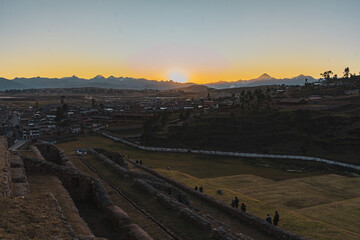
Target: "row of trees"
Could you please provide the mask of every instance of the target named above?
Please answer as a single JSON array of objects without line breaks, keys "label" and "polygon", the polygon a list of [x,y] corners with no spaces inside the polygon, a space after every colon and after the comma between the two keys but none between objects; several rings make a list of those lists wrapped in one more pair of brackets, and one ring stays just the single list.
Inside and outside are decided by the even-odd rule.
[{"label": "row of trees", "polygon": [[270,88],[265,91],[261,89],[255,89],[255,91],[248,91],[242,90],[239,96],[239,100],[241,109],[243,112],[245,109],[245,105],[248,110],[252,108],[256,110],[262,109],[265,104],[267,108],[270,108],[269,102],[271,101],[270,92]]},{"label": "row of trees", "polygon": [[[329,71],[325,71],[325,72],[319,74],[326,80],[335,79],[335,80],[338,79],[338,75],[333,73],[330,69]],[[343,74],[343,78],[346,79],[352,78],[357,76],[356,73],[350,73],[350,71],[349,67],[346,67],[344,70]],[[333,74],[333,78],[332,76]]]}]

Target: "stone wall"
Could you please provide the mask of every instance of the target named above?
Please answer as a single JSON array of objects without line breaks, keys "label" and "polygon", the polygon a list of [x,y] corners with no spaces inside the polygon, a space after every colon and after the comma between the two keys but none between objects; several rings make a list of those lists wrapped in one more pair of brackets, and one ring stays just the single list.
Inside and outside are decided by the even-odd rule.
[{"label": "stone wall", "polygon": [[225,212],[229,215],[239,219],[243,222],[252,226],[263,232],[280,240],[305,240],[306,238],[297,235],[289,231],[273,225],[268,223],[263,219],[251,214],[242,211],[238,209],[234,208],[203,193],[196,191],[181,183],[157,172],[142,165],[137,165],[142,169],[160,178],[169,183],[198,198]]},{"label": "stone wall", "polygon": [[[205,232],[210,233],[217,239],[230,239],[245,239],[249,240],[250,238],[240,233],[234,233],[229,230],[229,227],[213,218],[208,214],[203,214],[196,209],[195,210],[192,206],[188,206],[175,200],[167,195],[157,191],[150,185],[144,181],[140,179],[136,179],[135,185],[140,188],[152,195],[165,207],[173,210],[178,212],[179,215],[205,231]],[[221,234],[217,233],[218,229],[222,229]],[[238,237],[242,235],[242,238]]]},{"label": "stone wall", "polygon": [[94,149],[88,149],[88,153],[89,153],[95,156],[106,164],[119,174],[121,176],[127,178],[131,177],[132,178],[136,179],[140,179],[148,184],[157,190],[165,193],[169,195],[178,201],[187,205],[189,204],[189,201],[186,195],[180,190],[160,179],[156,177],[147,174],[136,172],[129,171],[129,170],[120,166],[116,162],[112,160],[100,153],[99,153]]},{"label": "stone wall", "polygon": [[100,148],[95,148],[94,150],[98,153],[102,154],[117,164],[124,168],[128,169],[128,165],[125,161],[125,157],[122,155],[116,152],[111,151]]},{"label": "stone wall", "polygon": [[28,148],[35,154],[36,158],[46,161],[44,160],[46,160],[41,153],[37,147],[33,145],[32,145]]},{"label": "stone wall", "polygon": [[[108,219],[115,227],[119,229],[121,234],[132,236],[132,239],[137,240],[145,239],[150,240],[151,239],[144,230],[143,230],[137,225],[136,230],[132,227],[130,227],[131,220],[123,210],[117,206],[113,204],[107,192],[100,181],[90,176],[80,172],[75,168],[59,165],[55,163],[40,159],[32,158],[23,156],[24,165],[27,172],[40,172],[49,174],[50,173],[56,175],[67,190],[74,201],[91,201],[95,203],[99,210],[105,212]],[[101,239],[91,236],[81,236],[81,239]],[[140,232],[142,234],[136,234]],[[67,159],[66,155],[64,154]]]},{"label": "stone wall", "polygon": [[[224,233],[221,239],[226,239],[225,236],[229,239],[249,239],[248,237],[239,233],[237,235],[243,236],[243,238],[236,237],[236,234],[231,232],[228,226],[216,220],[209,215],[203,214],[193,207],[191,206],[187,197],[182,191],[172,185],[161,179],[152,175],[136,172],[127,171],[126,176],[130,177],[134,179],[134,186],[143,190],[153,196],[165,207],[174,210],[182,217],[193,224],[204,230],[205,233],[212,234],[216,239],[219,234],[212,231],[220,227],[225,228],[221,231]],[[117,171],[116,164],[102,154],[97,153],[92,148],[87,151],[96,156],[110,167]],[[121,176],[125,176],[122,169],[120,172]]]},{"label": "stone wall", "polygon": [[152,240],[152,239],[142,228],[135,224],[129,224],[131,225],[127,225],[124,227],[127,233],[126,235],[126,239],[133,240]]},{"label": "stone wall", "polygon": [[72,198],[76,201],[81,201],[85,200],[92,199],[92,194],[94,193],[92,187],[92,181],[97,182],[99,180],[94,179],[89,176],[84,174],[73,168],[63,166],[44,160],[22,156],[24,163],[25,168],[27,173],[38,172],[42,173],[51,174],[57,176],[69,193]]},{"label": "stone wall", "polygon": [[10,153],[8,150],[8,145],[7,138],[4,136],[0,136],[0,187],[1,195],[6,197],[10,196],[11,192],[11,183],[10,164]]},{"label": "stone wall", "polygon": [[151,147],[139,145],[131,142],[119,137],[114,136],[107,132],[101,130],[100,134],[115,141],[123,143],[135,148],[146,151],[166,152],[183,153],[188,153],[201,154],[223,156],[237,157],[256,158],[281,159],[289,159],[307,161],[312,161],[319,162],[330,165],[342,168],[360,171],[360,166],[358,165],[349,164],[341,162],[334,161],[321,158],[308,156],[291,155],[273,154],[262,154],[252,153],[230,152],[219,151],[203,150],[191,149],[173,148],[169,148]]},{"label": "stone wall", "polygon": [[[40,143],[38,144],[34,144],[36,145],[32,148],[33,150],[35,146],[37,148],[45,160],[55,163],[59,165],[70,167],[74,168],[74,165],[69,160],[69,159],[63,151],[55,146],[55,145],[47,143]],[[35,154],[38,154],[36,150],[35,149]]]},{"label": "stone wall", "polygon": [[26,173],[25,172],[24,165],[22,160],[19,156],[11,154],[10,160],[11,170],[10,169],[11,175],[11,180],[12,196],[24,196],[30,193],[29,185],[27,179]]}]

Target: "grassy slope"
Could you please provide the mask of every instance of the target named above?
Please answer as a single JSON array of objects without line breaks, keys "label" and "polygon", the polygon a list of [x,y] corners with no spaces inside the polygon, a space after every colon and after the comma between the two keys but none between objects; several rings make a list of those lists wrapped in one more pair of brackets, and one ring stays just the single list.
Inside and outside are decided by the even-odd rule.
[{"label": "grassy slope", "polygon": [[[201,185],[205,188],[205,193],[226,203],[230,203],[234,196],[238,197],[240,201],[246,203],[249,212],[260,217],[265,217],[267,213],[273,214],[275,210],[279,211],[281,217],[280,226],[311,239],[353,239],[359,239],[360,234],[343,229],[335,224],[333,225],[305,216],[300,213],[277,207],[247,196],[240,193],[226,188],[220,184],[209,183],[208,180],[196,178],[187,174],[172,170],[155,169],[158,171],[175,179],[184,183],[190,187],[194,187],[194,185]],[[223,191],[222,195],[216,193],[219,188]],[[356,218],[352,220],[356,222]]]},{"label": "grassy slope", "polygon": [[91,235],[92,233],[86,224],[80,217],[77,209],[72,199],[67,191],[63,186],[58,178],[52,175],[48,174],[28,174],[28,180],[30,187],[31,191],[34,192],[44,194],[48,194],[49,192],[53,193],[57,200],[67,220],[71,225],[76,234],[85,235]]},{"label": "grassy slope", "polygon": [[8,198],[0,197],[0,239],[71,239],[69,232],[69,230],[57,209],[57,207],[54,201],[49,194],[31,194],[24,197]]},{"label": "grassy slope", "polygon": [[281,181],[274,181],[250,175],[244,175],[205,179],[206,182],[230,189],[234,191],[240,192],[245,195],[265,202],[275,206],[291,210],[309,207],[353,198],[360,197],[360,178],[352,178],[331,174],[329,175],[325,175],[309,177],[297,179],[292,179]]},{"label": "grassy slope", "polygon": [[[105,148],[109,150],[116,151],[123,154],[127,154],[132,159],[140,159],[148,166],[152,168],[161,168],[165,169],[169,166],[172,168],[199,178],[228,176],[242,174],[253,174],[259,176],[276,180],[279,180],[311,176],[322,174],[321,172],[313,171],[305,171],[301,173],[296,173],[286,172],[286,168],[293,168],[290,163],[288,167],[279,168],[279,164],[283,164],[284,161],[269,160],[263,159],[251,159],[231,157],[210,156],[206,155],[170,153],[166,153],[150,152],[138,150],[103,137],[95,136],[88,136],[86,137],[80,137],[75,141],[66,142],[58,144],[61,148],[71,150],[79,147],[86,148],[92,147]],[[313,165],[317,163],[309,163]]]},{"label": "grassy slope", "polygon": [[360,234],[359,222],[360,210],[360,197],[352,199],[312,207],[296,210],[295,212],[309,217],[321,221],[326,222],[332,225],[337,226],[350,231]]},{"label": "grassy slope", "polygon": [[[69,151],[77,147],[101,147],[128,155],[133,159],[141,159],[148,166],[167,174],[172,173],[172,177],[176,178],[192,187],[203,184],[207,193],[229,204],[235,195],[247,204],[250,212],[258,216],[263,217],[268,213],[272,213],[276,210],[279,210],[281,215],[281,226],[295,232],[313,239],[359,239],[359,234],[329,225],[320,221],[321,219],[307,215],[307,217],[298,212],[286,210],[290,208],[280,204],[275,204],[279,196],[271,192],[272,188],[266,189],[266,185],[277,183],[272,180],[282,180],[319,175],[322,173],[312,171],[299,173],[293,173],[287,172],[283,169],[275,169],[279,165],[273,164],[272,160],[249,159],[214,157],[203,155],[183,154],[156,153],[137,150],[102,137],[95,136],[81,137],[75,141],[58,144],[63,149]],[[231,189],[232,180],[229,176],[230,184],[224,176],[238,175],[242,174],[252,174],[259,177],[251,182],[265,186],[263,189],[264,193],[263,198],[263,202],[245,194],[240,194],[234,183]],[[307,200],[309,201],[317,198],[317,193],[315,189]],[[221,188],[224,192],[223,196],[216,194],[216,191]],[[164,171],[169,166],[179,171]],[[341,195],[341,189],[344,185],[339,184],[340,190],[334,196]],[[336,188],[334,184],[340,179],[333,178],[335,180],[329,183]],[[292,189],[298,187],[294,183],[286,189]],[[224,177],[223,185],[221,185],[221,178],[215,177]],[[271,203],[265,203],[266,199]],[[262,164],[255,164],[260,161]],[[251,190],[251,183],[248,183]],[[220,182],[220,186],[216,185]],[[300,192],[297,196],[301,196]]]}]

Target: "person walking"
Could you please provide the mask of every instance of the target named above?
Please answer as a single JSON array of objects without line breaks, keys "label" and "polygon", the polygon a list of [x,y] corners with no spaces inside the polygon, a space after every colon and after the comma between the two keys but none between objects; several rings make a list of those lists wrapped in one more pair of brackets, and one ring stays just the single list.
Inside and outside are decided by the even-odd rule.
[{"label": "person walking", "polygon": [[196,192],[198,189],[198,187],[196,185],[194,189]]},{"label": "person walking", "polygon": [[241,205],[241,210],[244,212],[246,212],[246,206],[243,202]]},{"label": "person walking", "polygon": [[199,191],[202,192],[203,192],[203,188],[204,187],[200,186]]},{"label": "person walking", "polygon": [[272,224],[272,220],[269,213],[268,215],[267,213],[266,221],[271,224]]},{"label": "person walking", "polygon": [[278,218],[280,218],[278,213],[279,212],[275,211],[275,216],[274,214],[273,222],[275,226],[278,226],[278,223],[280,219]]},{"label": "person walking", "polygon": [[235,196],[235,208],[238,208],[239,202],[239,198],[238,200],[237,196]]}]

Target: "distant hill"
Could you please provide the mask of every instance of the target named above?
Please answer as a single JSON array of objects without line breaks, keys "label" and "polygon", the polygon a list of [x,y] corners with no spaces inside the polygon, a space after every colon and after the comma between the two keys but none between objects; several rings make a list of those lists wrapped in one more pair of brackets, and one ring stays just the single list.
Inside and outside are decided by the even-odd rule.
[{"label": "distant hill", "polygon": [[20,83],[13,81],[8,80],[4,78],[0,78],[0,90],[18,89],[23,89],[25,86]]},{"label": "distant hill", "polygon": [[265,73],[256,79],[246,80],[241,80],[232,82],[220,81],[220,82],[198,85],[194,83],[179,83],[172,81],[164,81],[148,80],[143,78],[117,77],[111,76],[107,78],[100,75],[90,79],[79,78],[76,76],[60,78],[44,78],[40,77],[28,78],[16,78],[12,80],[0,78],[0,90],[21,89],[44,88],[68,88],[91,87],[121,89],[143,90],[144,89],[156,89],[160,90],[177,89],[193,86],[189,91],[206,91],[206,87],[221,89],[229,88],[248,87],[267,85],[303,85],[306,79],[311,83],[317,80],[310,76],[300,75],[296,77],[292,78],[277,79],[272,77]]},{"label": "distant hill", "polygon": [[110,88],[117,89],[132,89],[136,90],[149,89],[157,89],[161,90],[181,88],[190,86],[195,84],[193,83],[179,83],[172,81],[161,81],[142,79],[144,78],[114,77],[112,76],[108,78],[99,75],[93,78],[89,79],[85,79],[76,77],[76,76],[60,78],[44,78],[40,77],[30,78],[17,78],[10,80],[4,78],[0,78],[0,90],[19,89],[44,88],[65,88],[88,87]]},{"label": "distant hill", "polygon": [[204,85],[199,85],[195,84],[187,87],[180,88],[176,89],[179,90],[187,92],[207,92],[209,89],[210,88]]},{"label": "distant hill", "polygon": [[283,85],[281,84],[290,85],[304,85],[305,81],[306,78],[309,83],[315,82],[317,80],[310,76],[300,75],[296,77],[292,78],[277,79],[272,77],[265,73],[259,77],[254,79],[248,80],[242,80],[231,82],[222,81],[214,83],[204,84],[206,86],[218,89],[230,88],[245,87],[250,87],[266,85]]}]

